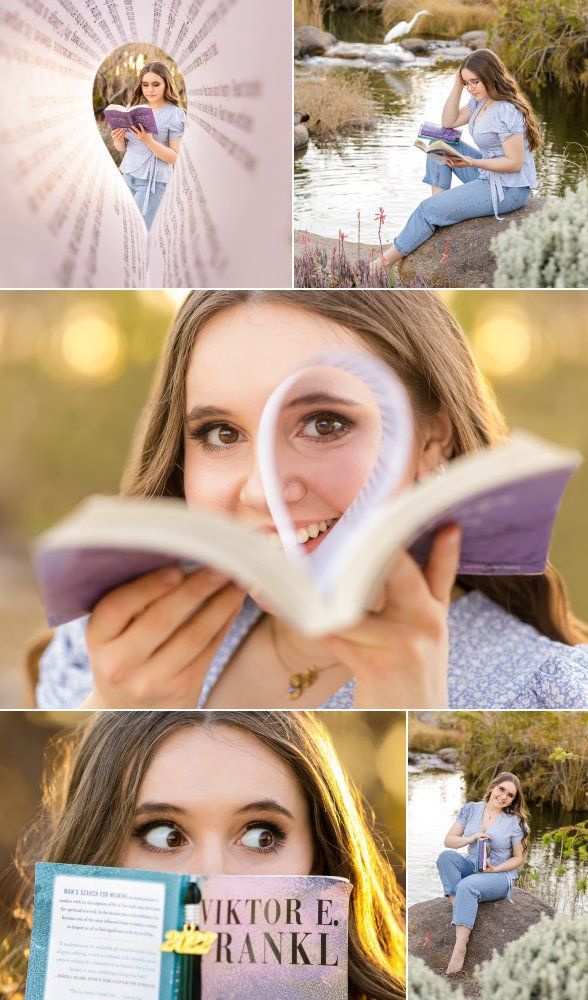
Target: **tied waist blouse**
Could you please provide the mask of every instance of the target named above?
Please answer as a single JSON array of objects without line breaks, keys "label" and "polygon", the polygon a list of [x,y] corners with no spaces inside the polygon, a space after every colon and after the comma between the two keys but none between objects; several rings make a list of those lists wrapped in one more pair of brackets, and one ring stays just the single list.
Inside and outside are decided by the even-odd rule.
[{"label": "tied waist blouse", "polygon": [[479,119],[480,114],[486,99],[477,101],[472,96],[467,104],[472,114],[468,126],[471,136],[485,159],[501,157],[505,155],[501,142],[516,134],[524,135],[525,158],[521,170],[516,172],[497,172],[479,168],[479,175],[490,182],[492,202],[496,218],[501,218],[498,214],[498,203],[504,199],[503,187],[522,187],[537,188],[537,179],[533,156],[528,147],[524,117],[521,111],[508,101],[494,101]]},{"label": "tied waist blouse", "polygon": [[[488,861],[493,866],[497,866],[513,857],[513,846],[522,842],[523,838],[523,832],[517,815],[501,812],[496,816],[485,832],[489,838],[489,846]],[[482,819],[486,802],[468,802],[461,808],[457,816],[458,822],[463,826],[464,836],[470,836],[482,830]],[[468,845],[467,854],[470,861],[477,867],[478,844],[475,842]],[[518,869],[502,872],[508,877],[511,890],[518,873]],[[525,825],[526,833],[530,829]]]},{"label": "tied waist blouse", "polygon": [[[151,192],[155,191],[155,184],[159,182],[168,183],[172,176],[173,165],[162,160],[138,139],[132,131],[127,130],[125,134],[127,148],[119,169],[121,173],[131,175],[136,178],[148,181],[144,205],[142,211],[146,213]],[[154,139],[164,145],[169,146],[170,141],[180,139],[185,129],[186,115],[184,110],[170,103],[165,104],[153,111],[158,131]]]}]

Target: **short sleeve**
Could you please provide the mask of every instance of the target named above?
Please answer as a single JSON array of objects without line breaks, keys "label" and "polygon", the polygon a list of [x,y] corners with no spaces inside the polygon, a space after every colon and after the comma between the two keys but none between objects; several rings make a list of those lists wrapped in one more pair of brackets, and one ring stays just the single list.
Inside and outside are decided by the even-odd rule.
[{"label": "short sleeve", "polygon": [[39,668],[39,680],[36,690],[37,707],[44,709],[67,709],[78,708],[93,689],[93,679],[87,652],[85,633],[88,618],[84,617],[58,627],[55,632],[52,640],[40,659]]},{"label": "short sleeve", "polygon": [[515,708],[584,709],[588,703],[588,645],[584,644],[570,647],[557,643],[550,643],[550,654],[537,668],[521,690],[517,699],[510,707]]},{"label": "short sleeve", "polygon": [[[512,824],[511,843],[514,845],[522,842],[524,835],[518,817],[512,815]],[[525,822],[525,832],[528,834],[531,830]]]},{"label": "short sleeve", "polygon": [[169,126],[169,140],[176,140],[182,137],[185,129],[186,113],[180,108],[174,107]]},{"label": "short sleeve", "polygon": [[476,803],[472,802],[468,802],[462,806],[458,813],[457,817],[457,821],[461,824],[464,831],[471,817]]},{"label": "short sleeve", "polygon": [[508,102],[501,102],[496,106],[497,128],[497,133],[501,142],[513,135],[518,134],[526,135],[526,131],[524,116],[515,106]]}]

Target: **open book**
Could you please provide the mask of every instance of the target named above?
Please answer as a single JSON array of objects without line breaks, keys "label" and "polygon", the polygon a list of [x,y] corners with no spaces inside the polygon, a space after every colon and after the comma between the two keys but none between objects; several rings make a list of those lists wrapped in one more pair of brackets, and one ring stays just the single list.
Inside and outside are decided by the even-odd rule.
[{"label": "open book", "polygon": [[402,494],[368,512],[339,539],[338,551],[342,553],[332,586],[326,593],[313,575],[313,556],[296,561],[227,514],[201,508],[188,508],[182,500],[168,498],[145,500],[99,497],[87,499],[75,511],[38,540],[35,570],[50,627],[86,614],[107,591],[144,573],[173,562],[214,565],[248,589],[257,591],[275,612],[305,634],[318,636],[352,625],[362,618],[365,607],[383,579],[396,551],[408,547],[421,564],[426,560],[434,530],[447,523],[459,523],[463,532],[460,574],[535,574],[544,571],[554,519],[566,482],[579,461],[579,455],[520,432],[506,445],[453,460],[443,478],[417,483]]},{"label": "open book", "polygon": [[442,140],[451,144],[459,142],[461,138],[461,130],[448,127],[429,122],[425,122],[421,124],[418,133],[419,137],[431,139]]},{"label": "open book", "polygon": [[195,935],[185,932],[187,885],[195,880],[202,901],[188,915],[204,936],[197,974],[200,988],[190,991],[190,1000],[225,1000],[248,997],[264,1000],[327,996],[333,1000],[348,1000],[347,925],[351,885],[347,880],[322,876],[253,876],[183,875],[163,872],[42,863],[36,865],[34,916],[25,1000],[180,1000],[185,997],[186,959],[196,957],[182,949],[190,948]]},{"label": "open book", "polygon": [[137,105],[127,110],[123,105],[110,104],[105,108],[103,113],[111,129],[116,129],[123,128],[128,129],[141,126],[148,132],[154,135],[158,133],[154,113],[149,105]]},{"label": "open book", "polygon": [[445,156],[449,156],[460,159],[460,154],[456,147],[441,139],[431,141],[427,141],[417,137],[413,145],[427,154],[432,156],[436,159],[444,162]]},{"label": "open book", "polygon": [[[135,287],[224,288],[288,287],[291,283],[291,111],[292,15],[289,3],[255,0],[70,0],[43,4],[4,0],[0,5],[0,73],[4,95],[0,152],[0,189],[2,193],[2,239],[0,247],[0,288],[104,288]],[[133,42],[158,46],[174,60],[186,83],[187,119],[179,156],[151,230],[147,232],[144,220],[98,131],[92,107],[92,89],[98,69],[111,53]]]}]

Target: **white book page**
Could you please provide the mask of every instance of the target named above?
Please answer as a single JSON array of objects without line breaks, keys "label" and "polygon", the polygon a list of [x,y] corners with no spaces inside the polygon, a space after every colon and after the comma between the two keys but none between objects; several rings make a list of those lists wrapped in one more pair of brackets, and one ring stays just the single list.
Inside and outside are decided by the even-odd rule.
[{"label": "white book page", "polygon": [[[287,286],[291,284],[291,12],[289,4],[247,0],[69,0],[4,0],[0,9],[0,72],[3,80],[2,139],[0,146],[0,184],[3,196],[3,238],[0,253],[0,287],[224,287]],[[156,45],[168,52],[184,76],[188,93],[187,125],[178,162],[150,234],[97,130],[92,109],[92,90],[97,68],[115,48],[136,40]]]},{"label": "white book page", "polygon": [[165,884],[121,879],[68,876],[55,877],[44,1000],[66,1000],[100,996],[106,1000],[158,1000],[161,963],[160,947],[164,934],[163,921],[165,898]]}]

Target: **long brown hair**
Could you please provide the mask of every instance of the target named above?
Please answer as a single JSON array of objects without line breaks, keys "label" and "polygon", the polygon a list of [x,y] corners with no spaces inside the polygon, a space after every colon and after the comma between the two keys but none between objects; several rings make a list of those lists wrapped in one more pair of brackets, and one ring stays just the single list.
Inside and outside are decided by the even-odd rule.
[{"label": "long brown hair", "polygon": [[199,726],[207,730],[220,726],[233,727],[254,737],[289,767],[307,799],[315,849],[315,872],[349,879],[352,884],[349,924],[349,989],[352,1000],[388,1000],[404,998],[404,951],[403,896],[392,870],[378,849],[359,795],[341,767],[328,732],[313,713],[280,711],[194,711],[105,712],[94,715],[68,737],[57,741],[59,752],[52,780],[46,785],[42,810],[17,850],[16,863],[21,879],[20,897],[15,911],[24,930],[14,938],[12,949],[1,965],[0,994],[11,997],[22,985],[25,958],[23,937],[32,916],[34,862],[40,859],[57,863],[108,866],[118,866],[123,848],[130,841],[140,785],[157,751],[170,736],[185,727]]},{"label": "long brown hair", "polygon": [[507,814],[516,816],[518,820],[523,836],[522,843],[523,853],[526,854],[526,850],[529,832],[529,817],[521,783],[519,779],[515,774],[508,772],[501,772],[496,777],[491,780],[486,789],[484,796],[484,801],[488,801],[492,790],[504,781],[508,781],[514,784],[516,788],[516,794],[511,804],[503,810]]},{"label": "long brown hair", "polygon": [[[453,457],[506,440],[508,432],[492,391],[481,376],[462,330],[437,294],[427,290],[314,290],[270,291],[215,290],[192,292],[180,308],[169,336],[122,483],[122,493],[131,496],[183,496],[185,385],[192,349],[204,325],[220,311],[247,304],[274,302],[319,315],[345,326],[362,340],[397,373],[410,393],[417,420],[445,408],[453,428]],[[544,574],[529,576],[460,576],[457,581],[465,591],[479,590],[525,623],[533,626],[548,638],[572,645],[588,639],[588,630],[572,614],[563,582],[550,564]]]},{"label": "long brown hair", "polygon": [[147,72],[152,72],[162,78],[164,82],[164,101],[175,105],[181,108],[181,100],[172,75],[168,67],[162,62],[154,61],[148,63],[143,66],[133,90],[129,104],[130,107],[144,103],[145,98],[142,91],[142,84],[143,78]]},{"label": "long brown hair", "polygon": [[496,54],[488,49],[478,49],[466,57],[460,65],[460,71],[466,68],[477,75],[486,89],[490,98],[494,101],[506,101],[514,105],[522,114],[524,118],[527,142],[531,151],[536,149],[542,144],[542,137],[538,120],[529,102],[520,89],[516,80],[509,72],[504,64]]}]

